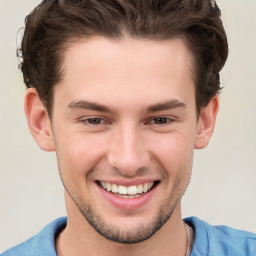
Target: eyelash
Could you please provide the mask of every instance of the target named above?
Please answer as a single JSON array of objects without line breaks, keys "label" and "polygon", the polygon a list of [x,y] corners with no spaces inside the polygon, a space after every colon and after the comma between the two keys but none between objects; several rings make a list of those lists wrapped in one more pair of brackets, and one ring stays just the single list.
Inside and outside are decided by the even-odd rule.
[{"label": "eyelash", "polygon": [[[174,121],[174,120],[168,117],[162,116],[158,116],[160,117],[155,117],[151,119],[150,119],[149,123],[152,123],[152,121],[154,125],[158,125],[160,126],[167,125],[172,122]],[[161,123],[161,119],[163,121],[165,122],[163,123]],[[160,122],[160,123],[156,123],[159,122]]]},{"label": "eyelash", "polygon": [[[107,122],[104,118],[98,117],[89,117],[91,118],[82,119],[78,121],[86,125],[92,126],[96,126],[106,124]],[[96,121],[100,121],[100,123],[99,123],[93,124],[89,122],[94,120]],[[101,122],[103,121],[104,123]]]},{"label": "eyelash", "polygon": [[[92,127],[96,127],[100,125],[105,125],[110,123],[105,119],[101,117],[99,117],[95,116],[97,117],[92,117],[84,119],[79,120],[79,122],[85,125],[87,125]],[[174,121],[175,121],[174,119],[164,116],[157,116],[159,117],[154,117],[149,119],[145,124],[150,124],[158,126],[164,126],[169,124]],[[94,122],[92,121],[96,121],[96,124],[94,124],[89,122]],[[156,123],[159,122],[161,123]]]}]

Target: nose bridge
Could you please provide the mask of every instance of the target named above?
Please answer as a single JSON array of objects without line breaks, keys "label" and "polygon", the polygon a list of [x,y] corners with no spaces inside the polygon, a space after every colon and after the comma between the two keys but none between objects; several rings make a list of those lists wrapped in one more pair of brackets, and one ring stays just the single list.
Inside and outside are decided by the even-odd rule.
[{"label": "nose bridge", "polygon": [[135,125],[128,122],[128,124],[123,125],[117,128],[112,138],[112,143],[111,141],[112,146],[108,156],[108,160],[112,167],[116,168],[125,176],[132,176],[136,175],[136,172],[148,166],[150,160],[150,156],[144,139],[139,128]]}]

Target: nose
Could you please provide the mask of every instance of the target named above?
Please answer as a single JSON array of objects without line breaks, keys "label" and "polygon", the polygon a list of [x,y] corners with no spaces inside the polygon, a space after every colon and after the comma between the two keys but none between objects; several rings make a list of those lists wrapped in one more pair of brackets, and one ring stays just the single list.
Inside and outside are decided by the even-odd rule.
[{"label": "nose", "polygon": [[122,176],[126,177],[134,177],[140,174],[139,172],[149,167],[150,159],[150,155],[145,138],[143,136],[137,127],[130,126],[126,125],[128,126],[117,128],[112,137],[110,144],[111,144],[109,153],[108,154],[108,161],[110,165],[119,171]]}]

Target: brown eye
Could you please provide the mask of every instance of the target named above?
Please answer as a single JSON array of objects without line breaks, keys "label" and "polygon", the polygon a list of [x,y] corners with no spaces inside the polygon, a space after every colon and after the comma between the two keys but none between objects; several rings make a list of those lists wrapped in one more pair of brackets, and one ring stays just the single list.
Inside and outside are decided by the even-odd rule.
[{"label": "brown eye", "polygon": [[98,125],[102,123],[103,119],[101,118],[91,118],[87,120],[89,124],[94,125]]},{"label": "brown eye", "polygon": [[153,120],[155,124],[165,124],[169,122],[169,118],[163,117],[157,117],[153,119]]}]

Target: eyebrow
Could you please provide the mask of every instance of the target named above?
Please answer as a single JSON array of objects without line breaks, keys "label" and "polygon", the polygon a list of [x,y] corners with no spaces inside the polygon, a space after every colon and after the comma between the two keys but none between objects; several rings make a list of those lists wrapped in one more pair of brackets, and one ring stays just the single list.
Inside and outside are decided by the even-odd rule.
[{"label": "eyebrow", "polygon": [[76,100],[72,102],[68,105],[68,108],[73,109],[86,109],[93,110],[101,112],[115,112],[112,109],[104,105],[93,102],[92,102],[85,100]]},{"label": "eyebrow", "polygon": [[186,104],[184,102],[174,99],[175,100],[166,101],[168,102],[158,103],[150,106],[146,109],[146,113],[156,112],[160,111],[173,109],[178,108],[186,108]]},{"label": "eyebrow", "polygon": [[[68,106],[69,109],[87,109],[97,111],[99,112],[114,113],[115,111],[107,106],[97,103],[85,100],[73,100]],[[147,107],[145,112],[148,113],[155,112],[172,109],[179,108],[186,108],[186,104],[181,101],[175,99],[173,100],[172,100],[161,103],[154,104]]]}]

